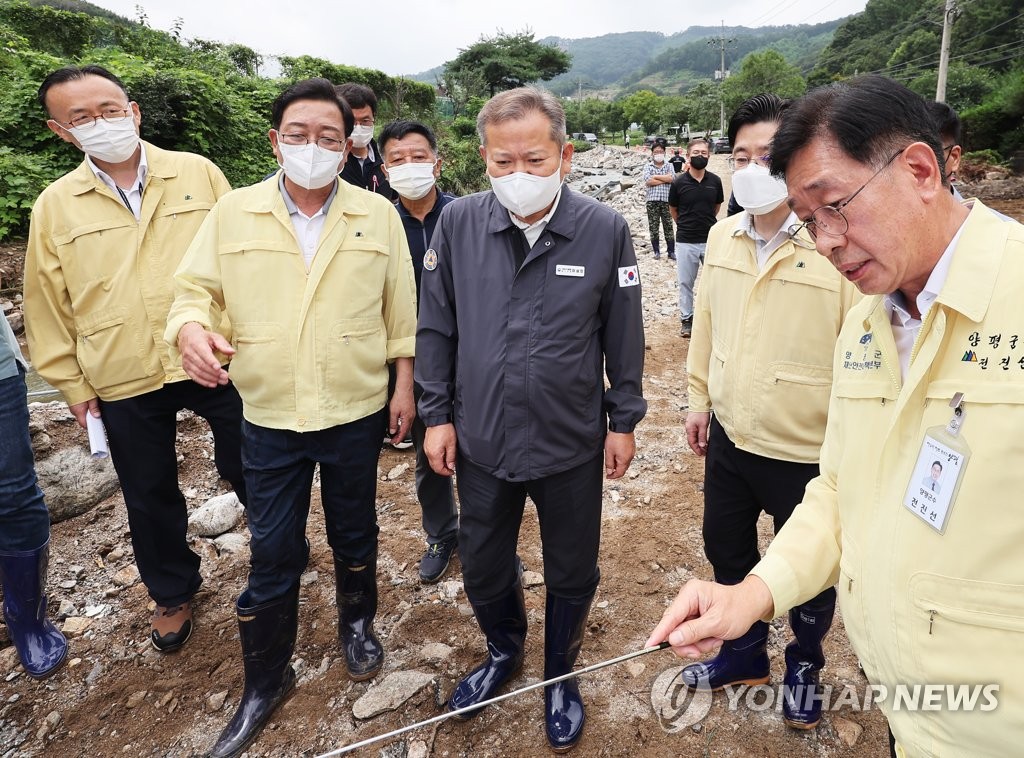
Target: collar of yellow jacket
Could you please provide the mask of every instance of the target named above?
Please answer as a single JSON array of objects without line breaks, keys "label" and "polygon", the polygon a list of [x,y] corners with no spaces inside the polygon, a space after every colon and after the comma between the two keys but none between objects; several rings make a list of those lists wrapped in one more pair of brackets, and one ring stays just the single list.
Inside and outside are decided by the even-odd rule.
[{"label": "collar of yellow jacket", "polygon": [[[170,153],[145,141],[141,141],[145,148],[147,163],[147,183],[154,177],[169,179],[177,176],[178,172],[174,162],[170,158]],[[78,195],[107,186],[96,175],[83,157],[81,164],[67,175],[69,184],[72,194]]]},{"label": "collar of yellow jacket", "polygon": [[[279,188],[280,170],[254,187],[254,191],[247,197],[243,207],[245,211],[253,213],[273,213],[283,218],[288,218],[289,214],[282,194]],[[341,215],[367,215],[369,211],[368,198],[374,197],[373,193],[354,186],[339,178],[335,180],[338,184],[337,191],[328,211],[327,218],[331,219]]]},{"label": "collar of yellow jacket", "polygon": [[[1001,219],[979,200],[973,200],[971,210],[964,224],[962,233],[955,249],[947,278],[932,307],[941,305],[958,312],[974,322],[982,322],[989,306],[1005,252],[1006,239],[1012,224]],[[869,311],[869,316],[882,306],[885,295],[875,295]]]}]

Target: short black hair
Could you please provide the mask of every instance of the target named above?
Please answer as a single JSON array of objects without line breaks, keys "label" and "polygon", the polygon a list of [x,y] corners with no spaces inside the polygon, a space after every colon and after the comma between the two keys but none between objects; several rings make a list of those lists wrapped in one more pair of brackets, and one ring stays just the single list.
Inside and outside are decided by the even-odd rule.
[{"label": "short black hair", "polygon": [[344,132],[346,137],[350,136],[353,130],[355,121],[351,109],[347,103],[339,98],[332,83],[323,78],[312,78],[297,82],[286,89],[272,102],[272,125],[274,129],[279,129],[286,109],[296,101],[307,100],[330,102],[336,105],[341,113],[344,124]]},{"label": "short black hair", "polygon": [[[880,170],[892,157],[894,152],[915,142],[925,143],[933,150],[939,168],[944,165],[941,145],[925,101],[910,89],[888,78],[876,75],[863,75],[849,80],[818,88],[795,101],[784,113],[772,145],[772,174],[783,177],[793,156],[817,139],[833,140],[847,157]],[[947,183],[945,172],[940,169],[943,184]]]},{"label": "short black hair", "polygon": [[763,122],[777,122],[781,120],[782,114],[790,102],[772,93],[763,93],[752,97],[743,102],[736,110],[729,121],[728,132],[728,138],[731,146],[735,147],[737,134],[742,127]]},{"label": "short black hair", "polygon": [[337,94],[347,102],[352,109],[362,108],[368,106],[375,117],[378,106],[378,100],[373,90],[367,86],[355,83],[344,83],[335,87]]},{"label": "short black hair", "polygon": [[667,139],[659,138],[655,139],[651,146],[652,154],[655,148],[659,147],[667,151]]},{"label": "short black hair", "polygon": [[962,126],[961,121],[956,111],[946,103],[937,101],[929,101],[927,107],[943,144],[947,139],[954,145],[962,145]]},{"label": "short black hair", "polygon": [[47,111],[46,96],[51,87],[71,81],[83,79],[89,76],[98,76],[106,79],[118,86],[130,101],[126,87],[120,79],[108,70],[98,65],[87,65],[82,67],[70,66],[63,67],[49,74],[40,85],[37,95],[38,103]]},{"label": "short black hair", "polygon": [[391,140],[400,140],[410,134],[419,134],[425,138],[433,152],[437,154],[437,140],[432,130],[426,125],[420,122],[408,120],[396,120],[387,124],[381,132],[377,140],[381,153],[385,151],[387,142]]}]

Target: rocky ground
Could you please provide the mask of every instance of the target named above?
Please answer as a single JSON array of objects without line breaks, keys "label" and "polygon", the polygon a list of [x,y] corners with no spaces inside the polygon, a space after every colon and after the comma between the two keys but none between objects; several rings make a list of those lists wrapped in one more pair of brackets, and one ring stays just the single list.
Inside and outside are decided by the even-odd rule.
[{"label": "rocky ground", "polygon": [[[204,587],[196,601],[196,633],[182,652],[164,656],[148,643],[150,601],[135,569],[121,494],[112,484],[109,463],[88,461],[85,436],[60,403],[32,406],[33,437],[49,500],[66,508],[53,530],[49,581],[51,615],[72,641],[69,665],[45,684],[26,678],[0,625],[0,755],[199,756],[209,749],[240,699],[243,678],[232,602],[244,586],[248,556],[244,518],[230,502],[223,506],[220,524],[196,529],[189,542],[203,558]],[[421,586],[416,565],[424,547],[413,486],[412,453],[387,450],[380,455],[378,505],[381,534],[379,577],[381,597],[377,628],[388,652],[383,673],[370,683],[350,682],[335,642],[334,576],[316,487],[308,531],[312,546],[310,565],[302,580],[300,630],[294,660],[300,685],[247,755],[254,756],[312,756],[434,716],[461,675],[478,662],[484,649],[464,593],[457,564],[440,585]],[[637,432],[638,456],[625,479],[605,485],[601,583],[579,663],[584,666],[639,649],[674,592],[689,578],[710,576],[700,539],[703,463],[686,449],[681,424],[687,405],[685,370],[686,341],[679,338],[673,264],[651,259],[641,189],[606,190],[605,195],[630,220],[640,261],[648,346],[644,388],[651,409]],[[845,706],[808,734],[788,730],[770,701],[771,692],[748,693],[732,711],[725,696],[716,697],[706,718],[691,726],[664,698],[665,684],[680,663],[663,651],[586,676],[581,683],[590,719],[578,754],[612,756],[887,756],[885,721],[879,713]],[[500,704],[468,723],[443,722],[361,751],[360,756],[545,756],[541,692],[534,691]],[[183,412],[178,435],[181,486],[193,513],[226,489],[213,468],[211,437],[205,423]],[[526,595],[531,626],[527,662],[512,687],[538,682],[542,675],[544,589],[536,518],[528,509],[519,548],[528,568]],[[863,689],[864,682],[838,619],[827,641],[826,685]],[[600,149],[577,157],[578,176],[597,167],[637,177],[644,154]],[[22,248],[0,248],[0,272],[5,311],[18,312]],[[780,682],[787,627],[777,620],[770,635],[774,682]],[[723,156],[713,156],[710,168],[728,179]],[[81,495],[115,490],[98,501]],[[762,540],[767,545],[771,526],[762,523]]]}]

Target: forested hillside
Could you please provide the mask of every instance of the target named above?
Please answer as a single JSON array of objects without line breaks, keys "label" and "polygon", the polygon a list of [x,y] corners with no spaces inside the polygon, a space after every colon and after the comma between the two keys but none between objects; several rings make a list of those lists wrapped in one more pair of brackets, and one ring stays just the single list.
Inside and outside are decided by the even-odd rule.
[{"label": "forested hillside", "polygon": [[[1024,148],[1024,0],[965,0],[959,2],[951,32],[951,50],[946,101],[963,116],[969,149],[994,149],[1005,155]],[[831,44],[823,50],[807,81],[811,87],[859,74],[878,73],[898,80],[925,97],[934,98],[944,10],[944,0],[869,0],[864,12],[850,18],[836,30]]]}]

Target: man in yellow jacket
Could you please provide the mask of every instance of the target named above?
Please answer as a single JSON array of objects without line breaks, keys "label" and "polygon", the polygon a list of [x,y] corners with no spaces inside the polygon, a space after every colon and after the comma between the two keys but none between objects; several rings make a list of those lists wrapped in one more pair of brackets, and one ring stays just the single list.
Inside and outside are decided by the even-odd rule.
[{"label": "man in yellow jacket", "polygon": [[39,100],[50,116],[47,125],[57,136],[86,153],[84,163],[43,190],[32,211],[24,284],[26,323],[30,356],[39,374],[62,393],[79,425],[103,423],[126,505],[135,559],[143,581],[157,606],[152,621],[151,642],[164,653],[182,647],[192,632],[191,599],[200,587],[199,557],[188,548],[186,504],[177,484],[176,413],[184,407],[207,419],[214,434],[216,469],[232,484],[243,505],[246,500],[240,456],[241,401],[231,384],[208,389],[192,384],[162,338],[173,293],[173,273],[211,207],[230,187],[220,170],[207,159],[188,153],[166,151],[139,139],[140,113],[118,78],[100,66],[65,67],[50,74],[39,88]]},{"label": "man in yellow jacket", "polygon": [[[773,171],[785,175],[791,205],[837,270],[867,295],[848,316],[837,343],[829,415],[818,476],[809,484],[802,501],[752,573],[736,586],[689,582],[652,633],[650,644],[667,639],[680,655],[694,656],[744,632],[756,619],[769,619],[836,583],[847,632],[895,735],[894,753],[903,756],[993,756],[1011,754],[1024,731],[1024,587],[1021,543],[1024,538],[1024,512],[1015,502],[1024,487],[1024,449],[1024,340],[1020,285],[1024,278],[1024,226],[1003,220],[978,201],[962,206],[949,193],[940,143],[931,126],[924,101],[898,83],[870,75],[811,92],[788,110],[772,144]],[[944,462],[941,493],[926,495],[920,483],[936,459]],[[989,696],[958,700],[963,685],[987,686]]]},{"label": "man in yellow jacket", "polygon": [[[380,448],[380,430],[386,426],[397,443],[415,419],[412,370],[416,328],[415,282],[403,223],[390,200],[337,179],[349,149],[354,122],[352,111],[326,79],[310,79],[293,84],[273,102],[270,141],[283,171],[261,183],[229,193],[214,207],[176,273],[176,295],[164,337],[181,351],[185,370],[199,383],[210,388],[229,381],[215,353],[233,354],[230,373],[243,400],[243,460],[250,499],[246,510],[252,539],[249,584],[236,603],[246,682],[242,701],[210,755],[222,758],[241,754],[296,683],[289,661],[296,641],[300,577],[310,556],[305,534],[314,469],[320,464],[322,504],[336,571],[340,642],[351,679],[365,681],[382,670],[384,651],[372,628],[377,608],[376,464]],[[214,329],[217,313],[229,316],[234,334],[230,344]],[[387,402],[389,361],[395,364],[396,388]]]},{"label": "man in yellow jacket", "polygon": [[[763,510],[772,516],[776,531],[786,522],[811,479],[818,474],[819,452],[825,429],[834,348],[844,317],[860,294],[827,261],[816,254],[809,236],[788,233],[799,221],[786,204],[786,184],[768,173],[770,144],[787,102],[768,92],[746,100],[733,114],[729,126],[734,195],[745,210],[714,225],[709,235],[703,279],[698,293],[688,358],[689,411],[686,421],[687,440],[695,455],[706,456],[703,531],[705,550],[718,583],[738,584],[759,561],[757,522]],[[836,594],[831,586],[788,613],[795,639],[786,647],[783,710],[784,722],[797,729],[812,729],[820,720],[818,673],[824,664],[822,642],[832,623]],[[738,684],[759,684],[769,681],[768,624],[757,620],[742,637],[726,642],[715,659],[685,667],[681,678],[689,686],[715,689]]]}]

